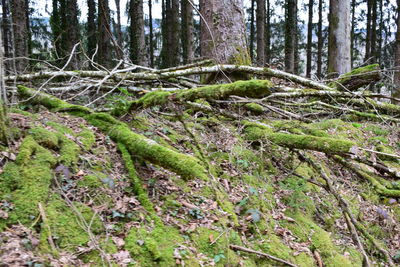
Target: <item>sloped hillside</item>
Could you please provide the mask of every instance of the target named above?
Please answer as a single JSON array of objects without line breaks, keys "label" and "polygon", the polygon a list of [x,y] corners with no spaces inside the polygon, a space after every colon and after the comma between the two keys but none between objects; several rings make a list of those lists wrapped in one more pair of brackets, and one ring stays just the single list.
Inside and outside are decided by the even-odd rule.
[{"label": "sloped hillside", "polygon": [[[0,153],[0,242],[0,262],[8,266],[147,266],[363,266],[363,262],[379,266],[397,265],[400,258],[400,130],[395,122],[375,122],[353,113],[338,115],[333,113],[321,119],[316,117],[305,121],[283,119],[281,114],[256,103],[208,103],[206,94],[188,94],[151,93],[127,106],[134,114],[116,119],[109,115],[66,103],[58,99],[25,87],[19,87],[20,96],[30,97],[30,104],[17,109],[9,110],[11,143]],[[262,97],[253,88],[240,85],[241,89],[252,90],[253,98]],[[191,102],[190,107],[173,101],[180,98]]]}]

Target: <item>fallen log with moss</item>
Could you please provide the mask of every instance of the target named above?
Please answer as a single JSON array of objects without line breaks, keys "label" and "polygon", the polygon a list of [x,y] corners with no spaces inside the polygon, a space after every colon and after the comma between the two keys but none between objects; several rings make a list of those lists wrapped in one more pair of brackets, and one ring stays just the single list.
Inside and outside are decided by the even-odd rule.
[{"label": "fallen log with moss", "polygon": [[240,81],[229,84],[222,84],[206,86],[198,88],[168,92],[170,91],[157,91],[148,93],[144,96],[132,102],[129,107],[128,111],[132,111],[141,108],[146,108],[157,105],[164,105],[170,102],[180,102],[193,101],[197,99],[214,100],[219,100],[226,99],[231,96],[238,96],[256,98],[261,98],[270,95],[273,86],[272,83],[266,80],[252,80],[248,81]]},{"label": "fallen log with moss", "polygon": [[175,151],[160,145],[144,136],[132,132],[128,125],[114,118],[110,115],[105,113],[96,113],[87,108],[77,105],[72,105],[53,96],[19,85],[18,90],[19,95],[33,103],[40,104],[53,111],[66,112],[85,119],[94,126],[100,129],[111,137],[115,141],[124,144],[131,154],[133,156],[142,158],[152,163],[177,173],[187,180],[194,177],[203,179],[207,179],[207,175],[205,169],[198,160],[191,156],[179,153]]},{"label": "fallen log with moss", "polygon": [[370,84],[376,83],[382,79],[382,75],[379,64],[370,65],[354,69],[347,73],[342,75],[334,81],[329,84],[336,89],[342,91],[351,91],[349,92],[355,91],[361,87],[367,86]]}]

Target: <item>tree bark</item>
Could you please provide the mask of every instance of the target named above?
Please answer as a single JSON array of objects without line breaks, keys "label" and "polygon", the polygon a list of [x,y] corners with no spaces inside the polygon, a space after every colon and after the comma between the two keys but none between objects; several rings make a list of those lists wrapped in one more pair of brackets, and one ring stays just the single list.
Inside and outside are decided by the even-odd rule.
[{"label": "tree bark", "polygon": [[133,64],[142,65],[142,66],[146,65],[146,51],[145,47],[144,24],[143,1],[144,0],[130,0],[129,16],[130,18],[130,58]]},{"label": "tree bark", "polygon": [[309,4],[308,6],[309,10],[308,15],[308,25],[307,44],[307,60],[306,73],[306,77],[310,78],[311,77],[312,61],[312,34],[313,22],[312,24],[313,18],[313,12],[314,2],[313,0],[309,0]]},{"label": "tree bark", "polygon": [[254,62],[254,49],[255,31],[254,22],[255,18],[254,14],[255,10],[255,4],[256,0],[251,0],[250,15],[250,38],[249,42],[250,56],[252,62]]},{"label": "tree bark", "polygon": [[87,0],[88,9],[87,28],[87,35],[88,41],[87,48],[89,57],[92,57],[95,52],[97,43],[96,34],[96,8],[95,1],[93,0]]},{"label": "tree bark", "polygon": [[[2,33],[3,39],[4,55],[3,53],[4,58],[13,58],[13,49],[12,42],[13,44],[12,31],[12,26],[10,18],[11,12],[10,14],[10,9],[9,0],[2,0]],[[13,65],[11,61],[7,61],[9,62],[3,62],[4,64],[4,73],[6,74],[11,73],[9,72],[13,70]]]},{"label": "tree bark", "polygon": [[[64,0],[60,2],[66,2],[62,6],[61,13],[62,23],[61,27],[62,31],[61,39],[63,50],[62,55],[63,59],[62,62],[65,63],[70,55],[75,45],[79,42],[80,36],[78,16],[78,11],[77,0]],[[79,69],[79,61],[78,54],[74,54],[71,59],[70,64],[66,69],[73,69],[75,70]]]},{"label": "tree bark", "polygon": [[285,17],[285,71],[291,73],[295,73],[295,62],[296,58],[295,53],[296,45],[297,25],[297,0],[286,0]]},{"label": "tree bark", "polygon": [[318,9],[318,14],[319,18],[318,25],[318,34],[317,61],[317,76],[320,80],[322,77],[322,63],[323,45],[323,41],[324,43],[323,36],[322,28],[323,12],[323,0],[319,0]]},{"label": "tree bark", "polygon": [[223,63],[247,65],[251,64],[251,58],[250,58],[246,43],[246,36],[244,18],[243,4],[242,0],[200,0],[201,13],[205,21],[201,20],[201,55],[206,58],[213,59],[219,63]]},{"label": "tree bark", "polygon": [[356,0],[351,0],[351,68],[353,68],[354,64],[355,56],[354,56],[355,38],[355,34],[356,20],[355,16]]},{"label": "tree bark", "polygon": [[116,30],[118,49],[122,52],[119,54],[123,55],[123,41],[121,25],[121,15],[120,4],[120,0],[115,0],[116,9],[117,13],[117,21]]},{"label": "tree bark", "polygon": [[377,0],[371,0],[373,1],[372,12],[372,16],[371,35],[371,50],[370,54],[371,58],[371,62],[368,63],[376,63],[377,61],[377,19],[378,21],[377,12]]},{"label": "tree bark", "polygon": [[12,1],[11,4],[12,20],[13,26],[14,40],[14,44],[15,56],[18,59],[15,59],[16,69],[17,72],[23,72],[27,68],[28,64],[28,60],[24,58],[28,57],[28,53],[29,49],[28,50],[29,35],[27,25],[27,14],[28,6],[26,5],[26,1],[22,0]]},{"label": "tree bark", "polygon": [[364,61],[368,61],[370,59],[371,55],[371,31],[372,11],[373,0],[367,0],[367,21],[366,30],[365,49],[365,56]]},{"label": "tree bark", "polygon": [[191,4],[188,0],[181,0],[181,15],[182,21],[181,32],[183,63],[184,64],[189,64],[192,60],[194,57],[194,46],[193,48],[194,43],[193,38],[194,38],[193,33],[194,35],[193,26],[193,8]]},{"label": "tree bark", "polygon": [[154,45],[153,25],[153,15],[152,4],[152,0],[148,0],[149,16],[149,63],[151,68],[155,67],[154,66]]},{"label": "tree bark", "polygon": [[271,48],[270,50],[271,44],[271,25],[270,21],[271,19],[271,15],[270,0],[266,0],[266,16],[265,35],[265,62],[267,65],[270,64],[271,58]]},{"label": "tree bark", "polygon": [[266,42],[265,37],[265,26],[266,22],[265,21],[266,17],[265,8],[265,0],[257,0],[257,16],[256,20],[257,28],[257,65],[260,66],[264,66],[265,64],[265,50],[266,50],[265,46]]},{"label": "tree bark", "polygon": [[330,0],[329,27],[328,65],[328,74],[335,76],[351,71],[351,65],[350,42],[351,38],[350,33],[350,0]]},{"label": "tree bark", "polygon": [[[395,61],[394,65],[395,67],[394,78],[394,82],[393,97],[398,98],[400,98],[400,0],[397,0],[397,28],[395,44],[395,55],[394,53]],[[399,102],[395,102],[394,104],[400,104]]]},{"label": "tree bark", "polygon": [[109,4],[108,0],[98,0],[98,37],[97,41],[98,49],[97,58],[97,62],[101,65],[109,69],[113,67],[114,63],[112,61],[113,55],[113,51],[111,43],[112,36],[110,24],[110,13]]}]

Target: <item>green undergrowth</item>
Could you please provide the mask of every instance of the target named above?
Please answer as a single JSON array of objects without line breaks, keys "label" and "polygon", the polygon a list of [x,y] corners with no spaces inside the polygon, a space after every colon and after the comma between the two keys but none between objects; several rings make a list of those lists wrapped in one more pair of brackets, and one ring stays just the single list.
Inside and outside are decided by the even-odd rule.
[{"label": "green undergrowth", "polygon": [[[241,246],[271,255],[300,266],[318,266],[315,254],[320,256],[324,266],[362,266],[362,254],[352,242],[336,198],[324,190],[325,180],[295,153],[299,150],[318,160],[332,179],[336,189],[349,204],[349,209],[357,219],[363,218],[366,205],[380,207],[399,220],[398,200],[400,195],[384,196],[388,192],[398,192],[397,180],[380,178],[363,165],[364,180],[325,154],[339,154],[345,156],[356,147],[361,146],[392,154],[399,152],[393,145],[393,133],[388,127],[368,122],[351,122],[335,119],[307,123],[295,121],[266,119],[259,122],[237,121],[193,110],[181,114],[185,125],[175,116],[162,115],[158,118],[145,112],[137,114],[127,124],[107,114],[97,113],[45,97],[49,108],[81,117],[98,130],[97,135],[90,126],[70,127],[58,121],[49,121],[34,124],[21,134],[23,138],[15,161],[8,161],[0,175],[0,192],[2,207],[9,216],[0,220],[1,229],[21,222],[36,231],[41,240],[36,252],[39,256],[45,253],[58,257],[64,253],[75,253],[82,248],[88,248],[95,236],[98,247],[89,249],[78,256],[82,262],[96,266],[103,266],[102,254],[128,253],[132,260],[129,266],[176,266],[178,262],[191,266],[281,266],[277,262],[251,253],[233,250],[231,245]],[[368,233],[389,249],[392,232],[367,216],[361,223]],[[123,189],[110,181],[114,163],[122,169]],[[235,108],[253,116],[264,114],[258,105],[235,106]],[[374,262],[384,265],[384,260],[370,243],[362,239]],[[125,211],[118,210],[115,202],[125,198],[133,200]],[[102,136],[110,145],[115,141],[117,149],[110,151],[98,143]],[[400,168],[395,158],[376,156],[394,168]],[[373,157],[370,152],[361,151],[360,156]],[[98,212],[92,207],[102,207],[105,211]],[[69,199],[64,198],[67,193],[74,196]],[[117,190],[119,199],[113,198]],[[94,154],[102,157],[93,159]]]}]

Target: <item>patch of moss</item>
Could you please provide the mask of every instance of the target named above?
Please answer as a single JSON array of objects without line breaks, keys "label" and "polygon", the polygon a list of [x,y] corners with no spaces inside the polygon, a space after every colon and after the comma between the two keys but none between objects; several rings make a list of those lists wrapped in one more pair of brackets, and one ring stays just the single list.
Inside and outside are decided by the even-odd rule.
[{"label": "patch of moss", "polygon": [[151,230],[149,230],[144,227],[137,228],[133,227],[125,239],[125,249],[130,252],[131,256],[135,259],[139,266],[145,267],[160,266],[175,266],[176,262],[174,255],[174,249],[184,242],[184,240],[180,235],[177,229],[170,227],[157,227]]},{"label": "patch of moss", "polygon": [[82,180],[78,181],[77,185],[80,187],[86,187],[90,189],[95,189],[99,188],[103,186],[103,184],[100,179],[97,175],[85,175]]},{"label": "patch of moss", "polygon": [[264,108],[260,105],[255,103],[248,103],[244,105],[245,109],[256,115],[260,115],[264,112]]},{"label": "patch of moss", "polygon": [[96,140],[95,135],[91,130],[84,128],[83,128],[81,132],[80,132],[76,135],[78,139],[81,143],[83,147],[86,151],[89,151],[95,143]]},{"label": "patch of moss", "polygon": [[302,242],[306,242],[311,239],[311,249],[319,252],[321,256],[325,266],[329,267],[344,266],[362,266],[362,258],[360,254],[355,252],[350,259],[343,255],[342,254],[337,246],[332,242],[332,238],[330,234],[317,225],[312,219],[304,215],[300,212],[296,212],[289,215],[296,220],[296,224],[288,223],[286,225]]},{"label": "patch of moss", "polygon": [[59,134],[60,144],[60,153],[59,162],[65,165],[65,166],[72,167],[76,165],[77,164],[80,151],[80,147],[73,141],[69,139],[65,136],[63,134]]},{"label": "patch of moss", "polygon": [[61,249],[73,252],[78,247],[85,247],[90,240],[88,229],[94,234],[100,234],[104,229],[103,225],[98,216],[87,206],[78,202],[73,202],[74,208],[67,206],[65,202],[58,197],[54,196],[52,200],[46,205],[45,210],[47,219],[45,223],[48,225],[43,225],[41,233],[41,249],[44,251],[50,252],[50,247],[48,243],[49,235],[50,235],[56,245]]},{"label": "patch of moss", "polygon": [[[28,136],[23,141],[20,147],[20,151],[15,162],[18,165],[19,171],[18,189],[10,193],[10,200],[13,206],[13,209],[10,213],[7,222],[11,224],[19,222],[24,224],[32,221],[38,214],[38,202],[45,202],[48,198],[49,188],[51,184],[52,177],[52,167],[56,164],[56,160],[50,151],[42,147],[34,140],[32,136]],[[11,169],[13,173],[18,173],[14,165]],[[11,173],[3,175],[5,177]],[[18,178],[18,176],[13,178]]]},{"label": "patch of moss", "polygon": [[21,182],[22,182],[20,174],[20,169],[18,165],[13,162],[9,162],[4,166],[3,171],[0,175],[0,196],[2,196],[6,194],[9,194],[14,191],[21,187]]},{"label": "patch of moss", "polygon": [[389,135],[389,130],[383,128],[377,125],[373,124],[370,124],[363,128],[364,132],[365,131],[373,133],[373,134],[378,136],[382,136],[384,137]]},{"label": "patch of moss", "polygon": [[47,148],[54,149],[58,148],[59,142],[59,140],[56,134],[56,133],[50,131],[41,127],[36,127],[29,130],[28,133],[34,138],[37,143]]}]

